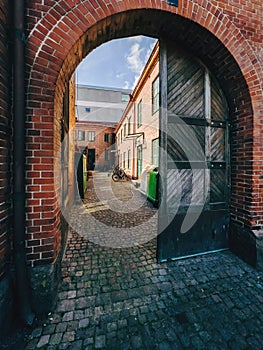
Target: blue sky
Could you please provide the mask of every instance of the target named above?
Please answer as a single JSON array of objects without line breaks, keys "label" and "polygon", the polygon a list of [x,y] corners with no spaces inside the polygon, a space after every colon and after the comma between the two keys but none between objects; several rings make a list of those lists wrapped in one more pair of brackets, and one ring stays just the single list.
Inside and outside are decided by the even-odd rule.
[{"label": "blue sky", "polygon": [[95,49],[81,62],[76,71],[76,79],[77,84],[91,85],[116,88],[133,89],[152,50],[157,39],[143,36],[137,36],[122,39],[118,39],[110,41],[102,45]]}]

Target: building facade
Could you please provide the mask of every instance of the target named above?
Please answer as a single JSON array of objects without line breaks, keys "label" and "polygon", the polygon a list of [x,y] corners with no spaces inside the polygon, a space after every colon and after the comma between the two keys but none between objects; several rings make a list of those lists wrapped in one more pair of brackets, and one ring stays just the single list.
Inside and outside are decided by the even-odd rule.
[{"label": "building facade", "polygon": [[95,170],[100,171],[105,171],[110,170],[113,166],[115,158],[115,130],[117,125],[109,122],[82,121],[78,121],[75,126],[75,148],[80,152],[85,152],[87,159],[87,171],[93,171]]},{"label": "building facade", "polygon": [[110,122],[117,124],[121,117],[129,100],[129,95],[131,91],[126,89],[110,88],[76,84],[76,117],[78,121]]},{"label": "building facade", "polygon": [[96,170],[103,171],[108,170],[112,168],[114,161],[115,133],[115,129],[125,109],[130,97],[130,90],[120,89],[116,88],[100,87],[85,85],[76,84],[76,115],[75,140],[76,150],[83,152],[85,148],[87,155],[87,166],[90,171]]},{"label": "building facade", "polygon": [[159,142],[159,44],[157,42],[131,95],[130,101],[116,129],[116,140],[118,163],[133,179],[141,179],[143,170],[153,165],[158,166]]},{"label": "building facade", "polygon": [[[263,269],[263,198],[262,194],[263,170],[262,148],[263,140],[263,58],[262,45],[263,21],[262,0],[245,1],[225,0],[213,2],[204,0],[179,0],[176,7],[163,0],[147,0],[135,2],[131,0],[89,1],[53,0],[45,1],[12,1],[0,0],[0,32],[1,40],[0,53],[1,63],[0,80],[1,88],[0,101],[1,113],[0,117],[1,157],[0,162],[1,206],[0,259],[0,310],[1,333],[13,313],[14,297],[12,291],[28,298],[26,310],[21,307],[25,305],[21,300],[17,309],[26,323],[30,323],[31,313],[41,314],[52,309],[60,274],[60,263],[66,239],[61,212],[61,203],[56,194],[58,178],[55,169],[61,158],[61,123],[63,119],[65,98],[71,77],[81,60],[100,44],[116,38],[142,34],[165,39],[202,61],[219,83],[227,99],[229,113],[230,174],[229,214],[230,218],[228,231],[231,250],[259,269]],[[28,292],[24,293],[21,274],[17,273],[22,266],[24,284],[28,280]],[[24,188],[15,187],[25,172]],[[13,13],[26,17],[13,22]],[[20,222],[26,221],[17,228],[18,212]],[[22,99],[16,97],[19,90],[23,94]],[[19,123],[24,115],[25,125]],[[13,251],[15,239],[19,243]],[[20,210],[13,210],[18,203]],[[165,64],[161,50],[160,56]],[[25,106],[25,113],[20,114]],[[60,172],[67,171],[61,167]],[[10,4],[14,5],[10,12]],[[24,133],[18,135],[19,130]]]}]

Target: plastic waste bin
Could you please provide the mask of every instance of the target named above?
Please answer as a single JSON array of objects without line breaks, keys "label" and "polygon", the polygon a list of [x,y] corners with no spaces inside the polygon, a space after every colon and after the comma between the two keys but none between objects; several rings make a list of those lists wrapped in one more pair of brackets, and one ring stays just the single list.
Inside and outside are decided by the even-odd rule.
[{"label": "plastic waste bin", "polygon": [[149,173],[150,171],[155,169],[156,167],[157,166],[149,165],[142,170],[142,175],[141,179],[140,186],[139,188],[142,193],[147,196],[148,183],[149,179]]},{"label": "plastic waste bin", "polygon": [[155,168],[149,171],[148,185],[147,192],[147,199],[151,201],[154,205],[154,206],[158,206],[158,181],[159,177],[158,168]]}]

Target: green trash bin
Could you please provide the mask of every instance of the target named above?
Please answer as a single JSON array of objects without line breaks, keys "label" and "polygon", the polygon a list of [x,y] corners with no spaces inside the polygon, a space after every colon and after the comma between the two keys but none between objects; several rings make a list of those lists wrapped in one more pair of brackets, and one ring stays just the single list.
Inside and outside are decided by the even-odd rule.
[{"label": "green trash bin", "polygon": [[158,205],[158,181],[159,177],[158,168],[155,168],[149,171],[148,183],[147,192],[147,199],[151,201],[153,204],[153,205],[157,207]]}]

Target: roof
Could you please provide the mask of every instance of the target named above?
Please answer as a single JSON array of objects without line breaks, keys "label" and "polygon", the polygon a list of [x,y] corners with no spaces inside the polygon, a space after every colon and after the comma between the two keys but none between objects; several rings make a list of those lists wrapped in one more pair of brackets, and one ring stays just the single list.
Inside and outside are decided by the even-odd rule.
[{"label": "roof", "polygon": [[113,91],[120,92],[124,93],[129,94],[133,91],[129,89],[118,88],[116,87],[106,87],[90,85],[80,84],[76,84],[76,88],[82,88],[91,89],[100,90]]},{"label": "roof", "polygon": [[75,127],[76,126],[85,126],[83,125],[90,126],[90,125],[97,126],[110,127],[114,128],[118,125],[117,124],[116,122],[96,121],[91,121],[80,120],[76,121]]}]

